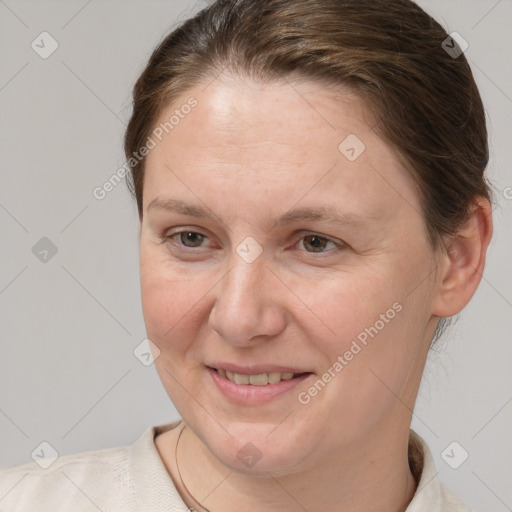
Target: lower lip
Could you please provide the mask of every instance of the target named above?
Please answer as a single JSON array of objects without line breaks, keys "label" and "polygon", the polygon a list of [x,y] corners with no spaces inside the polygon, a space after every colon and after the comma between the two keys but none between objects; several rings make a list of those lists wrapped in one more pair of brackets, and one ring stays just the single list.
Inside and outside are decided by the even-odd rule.
[{"label": "lower lip", "polygon": [[248,384],[237,384],[221,376],[216,370],[207,367],[207,369],[218,388],[226,397],[237,403],[245,405],[255,405],[265,403],[270,401],[274,398],[291,390],[313,374],[309,373],[289,380],[282,380],[278,383],[259,386]]}]

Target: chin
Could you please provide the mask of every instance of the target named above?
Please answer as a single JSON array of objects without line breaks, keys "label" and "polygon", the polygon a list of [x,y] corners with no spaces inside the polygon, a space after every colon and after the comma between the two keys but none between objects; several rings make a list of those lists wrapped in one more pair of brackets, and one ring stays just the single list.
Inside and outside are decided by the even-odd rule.
[{"label": "chin", "polygon": [[[219,423],[211,418],[207,428],[205,421],[199,421],[198,425],[191,424],[191,428],[219,461],[231,470],[240,473],[256,476],[268,477],[268,472],[275,476],[289,474],[299,470],[299,466],[307,454],[301,452],[300,448],[309,445],[304,442],[306,436],[301,434],[298,423],[294,423],[292,428],[290,422],[276,427],[276,423],[262,422],[219,421]],[[218,424],[224,425],[225,429]],[[299,438],[303,439],[302,443]]]}]

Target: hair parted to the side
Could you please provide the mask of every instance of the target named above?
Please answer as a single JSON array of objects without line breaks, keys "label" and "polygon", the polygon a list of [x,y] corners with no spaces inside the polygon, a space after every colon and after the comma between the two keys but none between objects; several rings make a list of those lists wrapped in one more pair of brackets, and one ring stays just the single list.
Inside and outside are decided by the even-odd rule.
[{"label": "hair parted to the side", "polygon": [[[395,149],[417,186],[428,235],[433,248],[442,247],[443,236],[455,234],[478,196],[491,200],[491,190],[483,174],[489,158],[485,114],[479,92],[464,53],[453,59],[441,46],[449,34],[431,17],[411,0],[218,0],[174,30],[157,46],[133,89],[133,112],[125,134],[124,147],[127,158],[144,146],[162,110],[193,87],[224,72],[237,76],[250,78],[263,84],[297,77],[351,90],[363,100],[376,119],[375,131]],[[137,202],[139,216],[142,221],[145,159],[135,161],[128,176],[128,186]]]}]

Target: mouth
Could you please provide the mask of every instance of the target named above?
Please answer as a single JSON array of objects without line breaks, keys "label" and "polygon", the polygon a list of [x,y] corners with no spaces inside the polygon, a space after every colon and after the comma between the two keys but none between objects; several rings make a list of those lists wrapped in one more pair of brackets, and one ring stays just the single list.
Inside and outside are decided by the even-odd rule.
[{"label": "mouth", "polygon": [[223,368],[219,368],[207,367],[212,370],[216,371],[218,375],[236,384],[241,385],[264,386],[275,384],[277,384],[282,381],[287,381],[312,373],[310,372],[300,372],[296,373],[292,372],[276,372],[278,371],[255,373],[239,373],[227,370]]},{"label": "mouth", "polygon": [[268,402],[290,393],[293,389],[307,379],[314,375],[312,372],[294,372],[272,371],[264,372],[260,369],[248,371],[239,367],[237,372],[233,371],[233,366],[229,369],[218,367],[206,366],[207,371],[211,377],[215,384],[214,388],[225,398],[238,405],[249,406],[254,406]]}]

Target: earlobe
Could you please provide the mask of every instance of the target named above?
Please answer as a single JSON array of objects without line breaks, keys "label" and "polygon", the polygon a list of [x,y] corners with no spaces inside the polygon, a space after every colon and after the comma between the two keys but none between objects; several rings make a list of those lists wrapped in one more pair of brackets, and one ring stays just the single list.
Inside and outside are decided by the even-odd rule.
[{"label": "earlobe", "polygon": [[466,305],[474,294],[480,282],[484,270],[486,253],[492,234],[492,217],[491,206],[488,200],[484,198],[478,198],[473,206],[466,222],[459,230],[456,235],[449,237],[445,242],[446,251],[440,257],[440,269],[437,290],[433,305],[433,314],[440,317],[450,317],[461,311]]}]

